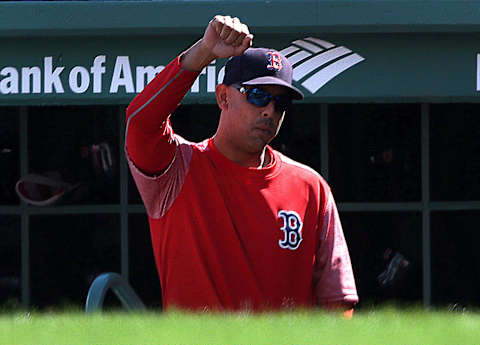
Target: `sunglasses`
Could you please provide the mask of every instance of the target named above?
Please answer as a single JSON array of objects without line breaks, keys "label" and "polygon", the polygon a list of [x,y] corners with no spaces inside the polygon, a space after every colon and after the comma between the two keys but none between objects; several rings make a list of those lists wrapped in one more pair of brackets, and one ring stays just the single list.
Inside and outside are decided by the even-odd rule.
[{"label": "sunglasses", "polygon": [[246,94],[248,102],[253,105],[259,107],[264,107],[268,105],[271,101],[273,99],[275,103],[274,104],[275,110],[281,113],[289,110],[292,103],[292,99],[290,95],[285,94],[274,96],[269,93],[263,89],[256,87],[247,88],[243,86],[236,84],[230,85],[234,87],[242,94]]}]

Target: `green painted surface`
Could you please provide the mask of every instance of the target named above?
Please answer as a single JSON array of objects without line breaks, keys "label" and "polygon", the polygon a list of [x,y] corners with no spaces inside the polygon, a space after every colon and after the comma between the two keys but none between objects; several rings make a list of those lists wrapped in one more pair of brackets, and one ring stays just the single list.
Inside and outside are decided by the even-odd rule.
[{"label": "green painted surface", "polygon": [[[435,102],[456,101],[478,102],[480,85],[480,1],[297,1],[84,1],[62,2],[0,2],[0,36],[2,40],[0,59],[0,105],[46,104],[127,104],[152,76],[153,68],[163,66],[200,37],[208,20],[216,13],[229,13],[237,15],[248,24],[255,36],[254,45],[282,49],[293,46],[290,58],[294,59],[303,54],[303,59],[295,63],[296,85],[304,91],[307,102]],[[186,102],[214,102],[213,91],[220,78],[224,61],[217,61],[205,70],[187,97]],[[320,39],[330,43],[305,41],[309,46],[297,41],[306,38]]]},{"label": "green painted surface", "polygon": [[416,0],[356,0],[352,1],[312,0],[297,0],[293,1],[279,0],[261,1],[257,0],[217,1],[88,1],[8,2],[0,3],[0,36],[74,35],[115,33],[123,35],[146,34],[182,34],[195,33],[215,14],[231,14],[239,17],[258,32],[269,33],[294,33],[300,30],[316,30],[320,32],[355,33],[382,32],[465,32],[480,31],[480,1]]},{"label": "green painted surface", "polygon": [[[254,42],[256,46],[268,46],[280,50],[294,45],[297,51],[289,55],[290,59],[296,54],[311,54],[306,59],[294,64],[295,70],[303,68],[302,77],[294,83],[305,92],[307,102],[394,101],[476,101],[480,94],[477,90],[480,47],[479,34],[444,34],[440,36],[431,34],[347,35],[320,35],[306,33],[299,35],[258,35]],[[91,103],[114,104],[127,104],[154,74],[148,75],[148,68],[164,66],[181,51],[198,38],[193,36],[179,36],[173,41],[166,36],[152,37],[114,37],[107,40],[101,37],[5,39],[3,45],[5,49],[0,57],[0,104],[80,104]],[[213,90],[221,77],[221,71],[224,61],[218,60],[203,72],[187,97],[187,102],[214,102]],[[306,37],[315,37],[329,42],[334,46],[316,53],[300,47],[298,40]],[[339,57],[318,66],[307,66],[310,62],[322,60],[321,54],[333,54],[339,50]],[[322,79],[313,82],[314,76],[329,73],[339,73],[321,86]],[[342,64],[355,56],[360,56],[363,60],[342,71]]]}]

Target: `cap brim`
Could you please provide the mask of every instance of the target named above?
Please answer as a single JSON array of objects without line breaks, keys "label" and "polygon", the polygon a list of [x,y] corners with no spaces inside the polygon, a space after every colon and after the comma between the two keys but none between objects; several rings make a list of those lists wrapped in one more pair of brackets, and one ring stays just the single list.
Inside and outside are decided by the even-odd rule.
[{"label": "cap brim", "polygon": [[292,98],[296,100],[301,100],[305,97],[301,91],[290,84],[281,79],[275,77],[269,76],[263,76],[265,77],[261,77],[250,80],[249,81],[241,82],[242,85],[278,85],[283,86],[291,90],[292,92],[293,97]]}]

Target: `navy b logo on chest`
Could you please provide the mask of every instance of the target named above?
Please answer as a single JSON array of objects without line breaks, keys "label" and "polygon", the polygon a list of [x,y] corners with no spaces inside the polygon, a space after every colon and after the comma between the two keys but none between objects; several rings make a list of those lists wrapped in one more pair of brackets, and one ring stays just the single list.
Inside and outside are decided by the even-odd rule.
[{"label": "navy b logo on chest", "polygon": [[294,211],[290,211],[280,210],[277,216],[283,220],[283,225],[281,229],[284,233],[284,238],[278,242],[280,247],[284,249],[296,250],[299,246],[302,240],[303,240],[301,231],[303,224],[298,214]]}]

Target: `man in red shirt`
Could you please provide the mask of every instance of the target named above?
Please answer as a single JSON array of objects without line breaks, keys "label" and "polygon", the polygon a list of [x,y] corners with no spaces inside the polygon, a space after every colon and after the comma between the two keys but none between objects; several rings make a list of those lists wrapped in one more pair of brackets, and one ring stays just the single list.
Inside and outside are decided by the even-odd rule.
[{"label": "man in red shirt", "polygon": [[[351,264],[336,206],[329,186],[317,172],[285,156],[268,145],[278,132],[292,99],[303,99],[303,94],[292,85],[292,66],[283,55],[273,49],[250,48],[253,37],[246,26],[236,18],[216,16],[208,25],[202,38],[168,65],[131,103],[127,109],[126,152],[130,167],[148,214],[154,253],[161,284],[164,308],[177,307],[192,310],[274,310],[282,308],[323,306],[328,309],[334,308],[351,309],[358,300]],[[169,116],[177,107],[204,67],[216,58],[228,58],[223,83],[216,87],[216,97],[221,113],[216,135],[199,143],[191,143],[173,132]]]}]

